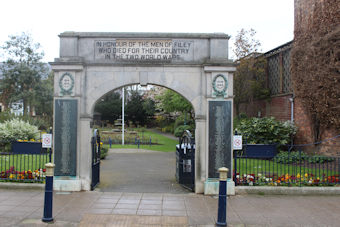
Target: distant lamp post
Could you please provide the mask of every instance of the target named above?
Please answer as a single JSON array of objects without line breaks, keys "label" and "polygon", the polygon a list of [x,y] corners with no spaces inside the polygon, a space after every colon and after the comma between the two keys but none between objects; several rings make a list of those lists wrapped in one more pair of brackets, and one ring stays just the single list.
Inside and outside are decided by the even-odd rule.
[{"label": "distant lamp post", "polygon": [[124,133],[125,129],[124,131],[125,126],[124,122],[125,120],[125,116],[124,118],[125,112],[124,114],[125,110],[124,112],[125,99],[125,95],[124,86],[122,89],[122,145],[124,145]]}]

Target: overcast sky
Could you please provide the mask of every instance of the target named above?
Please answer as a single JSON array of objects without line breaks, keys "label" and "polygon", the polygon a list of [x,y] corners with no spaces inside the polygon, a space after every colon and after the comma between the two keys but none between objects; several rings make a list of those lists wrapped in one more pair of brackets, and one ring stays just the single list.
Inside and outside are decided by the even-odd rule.
[{"label": "overcast sky", "polygon": [[[22,32],[29,32],[35,41],[41,44],[45,53],[44,61],[52,62],[59,54],[59,34],[65,31],[88,32],[173,32],[204,33],[222,32],[231,35],[230,46],[232,46],[233,38],[241,28],[249,29],[253,27],[257,32],[257,39],[261,41],[263,53],[293,39],[294,13],[294,0],[166,0],[78,0],[1,0],[0,5],[1,9],[0,18],[1,23],[0,32],[0,46],[8,39],[8,35],[16,35]],[[0,61],[4,60],[0,55]],[[232,55],[231,49],[228,54]]]}]

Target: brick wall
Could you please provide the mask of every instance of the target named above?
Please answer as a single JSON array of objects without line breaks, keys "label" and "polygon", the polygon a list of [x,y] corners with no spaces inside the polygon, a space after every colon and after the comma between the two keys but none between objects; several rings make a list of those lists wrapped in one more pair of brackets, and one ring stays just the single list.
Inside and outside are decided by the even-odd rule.
[{"label": "brick wall", "polygon": [[316,2],[322,2],[322,0],[295,0],[294,3],[294,35],[297,36],[302,33],[309,29],[310,22],[313,18],[313,14]]},{"label": "brick wall", "polygon": [[295,137],[295,139],[294,143],[297,144],[306,144],[313,143],[313,136],[311,124],[310,119],[304,108],[302,103],[300,99],[299,98],[295,98],[294,103],[294,122],[298,129],[297,134]]},{"label": "brick wall", "polygon": [[[294,3],[295,10],[294,15],[294,35],[295,39],[299,39],[300,35],[307,33],[312,34],[316,31],[322,31],[325,35],[334,28],[334,25],[338,26],[340,19],[340,5],[338,0],[295,0]],[[296,97],[295,102],[294,114],[295,122],[298,127],[298,131],[295,140],[295,144],[306,144],[313,143],[313,134],[311,121],[302,103],[303,102]],[[304,147],[303,150],[310,152],[322,153],[328,155],[340,155],[340,138],[328,141],[316,146],[312,146]],[[321,133],[321,140],[328,139],[340,134],[340,130],[333,127],[327,129],[323,129]]]},{"label": "brick wall", "polygon": [[285,95],[283,96],[277,96],[273,97],[269,100],[261,100],[253,101],[255,102],[248,104],[250,103],[241,104],[240,108],[240,112],[242,113],[246,113],[248,117],[270,117],[272,116],[281,121],[287,121],[291,120],[291,104],[289,100],[290,97],[291,99],[291,95]]},{"label": "brick wall", "polygon": [[[295,124],[297,125],[298,129],[297,133],[295,137],[294,144],[314,144],[313,135],[313,131],[311,121],[306,111],[305,111],[301,101],[297,97],[294,102],[295,108],[294,106],[294,111]],[[340,134],[339,130],[335,128],[329,128],[322,131],[320,140],[326,141],[320,144],[302,147],[297,147],[307,153],[313,153],[332,156],[340,156],[340,137],[330,140],[329,139],[334,137]]]},{"label": "brick wall", "polygon": [[[313,34],[314,29],[321,30],[326,33],[336,24],[339,26],[340,16],[340,7],[339,0],[295,0],[295,17],[294,32],[295,40],[300,35],[307,32]],[[270,101],[259,100],[249,103],[242,104],[240,107],[240,113],[245,113],[251,117],[261,117],[272,116],[281,121],[286,121],[291,119],[291,104],[289,99],[293,95],[283,95],[279,96],[273,96]],[[298,128],[294,143],[297,144],[310,144],[314,142],[313,130],[310,118],[301,101],[297,96],[294,101],[294,121]],[[319,145],[313,146],[301,147],[302,150],[311,153],[313,152],[328,155],[340,155],[340,138],[336,138],[335,140],[330,140]],[[321,133],[321,140],[326,140],[340,134],[340,130],[333,127],[327,129],[323,129]],[[318,26],[311,27],[316,16],[319,16],[318,22],[319,22]],[[297,85],[295,89],[299,89]],[[320,14],[322,19],[320,21]]]}]

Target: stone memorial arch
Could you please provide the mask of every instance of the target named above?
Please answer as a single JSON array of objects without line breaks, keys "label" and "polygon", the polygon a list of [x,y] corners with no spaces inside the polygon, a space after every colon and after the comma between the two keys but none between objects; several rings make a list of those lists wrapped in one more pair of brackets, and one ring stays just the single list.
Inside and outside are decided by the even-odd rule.
[{"label": "stone memorial arch", "polygon": [[[54,160],[56,165],[54,187],[57,190],[71,191],[90,190],[91,180],[91,150],[92,122],[95,103],[104,95],[111,91],[127,85],[135,84],[146,85],[150,84],[157,85],[174,90],[190,101],[194,109],[196,126],[195,137],[196,148],[195,171],[195,193],[214,193],[217,189],[218,168],[224,166],[232,168],[232,144],[233,74],[235,67],[228,58],[228,46],[229,36],[221,33],[206,34],[152,33],[89,33],[65,32],[60,35],[60,56],[51,63],[55,75],[54,80]],[[228,185],[230,193],[233,193],[233,182],[229,179]]]}]

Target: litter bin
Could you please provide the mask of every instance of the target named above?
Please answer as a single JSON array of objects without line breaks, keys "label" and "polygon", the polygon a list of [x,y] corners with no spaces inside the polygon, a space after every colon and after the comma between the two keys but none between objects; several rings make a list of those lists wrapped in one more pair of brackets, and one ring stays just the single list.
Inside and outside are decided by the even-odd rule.
[{"label": "litter bin", "polygon": [[186,130],[181,138],[180,137],[179,143],[176,147],[176,181],[184,187],[192,191],[194,191],[195,181],[195,144],[194,139],[191,134],[190,131]]}]

